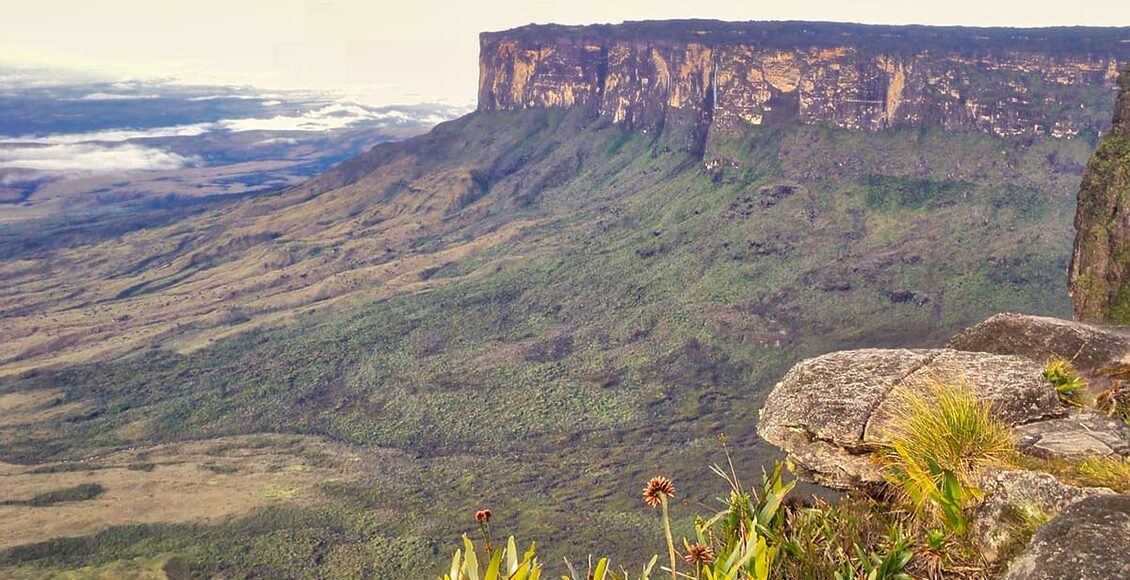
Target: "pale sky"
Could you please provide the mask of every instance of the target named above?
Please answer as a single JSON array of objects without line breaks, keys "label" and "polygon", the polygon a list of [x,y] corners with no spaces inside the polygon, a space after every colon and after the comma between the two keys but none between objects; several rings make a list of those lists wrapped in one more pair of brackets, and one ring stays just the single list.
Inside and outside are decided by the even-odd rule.
[{"label": "pale sky", "polygon": [[924,1],[780,0],[472,0],[0,0],[3,28],[0,38],[0,65],[79,68],[113,77],[173,77],[190,82],[257,85],[269,88],[307,88],[362,93],[379,104],[437,101],[471,104],[476,94],[478,33],[535,23],[583,24],[671,18],[710,18],[726,20],[817,20],[887,24],[925,24],[985,26],[1052,26],[1069,25],[1130,26],[1130,0],[1022,1],[972,0]]}]

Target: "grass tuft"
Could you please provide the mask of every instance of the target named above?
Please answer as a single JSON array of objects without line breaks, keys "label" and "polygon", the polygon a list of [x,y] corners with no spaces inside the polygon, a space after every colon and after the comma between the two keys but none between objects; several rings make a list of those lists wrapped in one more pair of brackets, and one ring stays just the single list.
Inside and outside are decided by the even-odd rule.
[{"label": "grass tuft", "polygon": [[1009,464],[1016,453],[1009,426],[992,416],[991,405],[978,399],[968,386],[931,380],[922,391],[904,390],[898,394],[900,406],[892,431],[893,437],[883,456],[888,480],[919,515],[930,516],[954,534],[963,535],[969,525],[964,511],[981,498],[981,491],[973,485],[974,475],[984,466]]},{"label": "grass tuft", "polygon": [[1063,483],[1081,487],[1106,487],[1120,493],[1130,493],[1130,460],[1114,457],[1090,457],[1079,460],[1070,460],[1060,457],[1044,458],[1021,455],[1018,458],[1018,467],[1027,470],[1048,473],[1054,476]]},{"label": "grass tuft", "polygon": [[1112,489],[1120,493],[1130,493],[1130,460],[1116,457],[1090,457],[1081,461],[1077,466],[1079,474],[1098,484]]}]

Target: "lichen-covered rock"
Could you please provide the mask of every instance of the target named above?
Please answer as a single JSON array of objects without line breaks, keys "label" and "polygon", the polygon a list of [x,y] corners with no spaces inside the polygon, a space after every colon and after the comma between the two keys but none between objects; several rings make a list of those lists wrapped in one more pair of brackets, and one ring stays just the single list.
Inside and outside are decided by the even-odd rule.
[{"label": "lichen-covered rock", "polygon": [[[932,381],[938,381],[967,386],[982,400],[990,404],[994,415],[1010,426],[1063,415],[1065,411],[1058,399],[1053,388],[1043,375],[1043,366],[1021,357],[985,353],[965,352],[943,349],[934,352],[927,363],[900,380],[898,385],[920,391]],[[898,408],[898,397],[886,397],[874,410],[866,425],[864,440],[870,442],[889,441],[888,433]]]},{"label": "lichen-covered rock", "polygon": [[1130,495],[1103,494],[1086,498],[1067,506],[1049,522],[1038,529],[1024,551],[1009,564],[1004,580],[1105,580],[1130,578]]},{"label": "lichen-covered rock", "polygon": [[1111,490],[1103,488],[1083,488],[1062,484],[1050,474],[1019,470],[996,470],[983,475],[978,483],[987,498],[973,513],[973,529],[986,560],[993,563],[1000,558],[1002,549],[1021,540],[1025,529],[1032,525],[1031,521],[1054,516],[1066,507],[1087,497],[1113,494]]},{"label": "lichen-covered rock", "polygon": [[792,460],[814,480],[829,486],[843,488],[881,481],[879,469],[867,454],[872,449],[864,444],[863,433],[871,414],[895,383],[928,362],[931,351],[864,349],[860,350],[835,352],[803,361],[792,368],[771,392],[760,414],[758,432],[764,439],[788,452]]},{"label": "lichen-covered rock", "polygon": [[1076,237],[1069,273],[1069,290],[1073,299],[1075,318],[1087,322],[1130,324],[1130,69],[1120,76],[1120,93],[1115,109],[1113,128],[1102,140],[1087,166],[1078,196],[1075,220]]},{"label": "lichen-covered rock", "polygon": [[1065,414],[1053,388],[1042,376],[1042,366],[1030,360],[1014,356],[939,350],[864,349],[836,352],[806,360],[794,366],[774,388],[761,411],[758,432],[765,440],[783,449],[809,479],[831,487],[850,488],[882,481],[880,470],[869,455],[887,440],[898,394],[901,389],[920,389],[933,380],[965,384],[981,397],[994,403],[994,414],[1011,424],[1021,424]]},{"label": "lichen-covered rock", "polygon": [[1053,356],[1072,360],[1079,371],[1086,375],[1092,375],[1096,369],[1126,359],[1130,352],[1130,329],[1123,327],[1095,325],[1053,318],[1009,313],[1001,313],[992,317],[955,335],[947,344],[947,348],[964,351],[983,352],[1023,356],[1037,362],[1044,362]]},{"label": "lichen-covered rock", "polygon": [[1067,417],[1040,421],[1019,426],[1013,432],[1019,451],[1036,457],[1075,460],[1090,456],[1130,456],[1130,426],[1089,409],[1072,411]]}]

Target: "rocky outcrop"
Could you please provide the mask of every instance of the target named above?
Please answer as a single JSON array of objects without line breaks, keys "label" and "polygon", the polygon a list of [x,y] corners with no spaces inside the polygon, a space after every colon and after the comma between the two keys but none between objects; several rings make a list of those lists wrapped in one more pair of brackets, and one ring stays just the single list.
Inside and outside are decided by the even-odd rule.
[{"label": "rocky outcrop", "polygon": [[1105,580],[1130,577],[1130,496],[1103,494],[1085,498],[1065,508],[1049,522],[1037,530],[1026,549],[1010,563],[1004,578],[1008,580],[1057,580],[1067,578],[1082,580]]},{"label": "rocky outcrop", "polygon": [[[761,411],[758,434],[787,452],[801,477],[830,487],[866,489],[883,481],[881,467],[873,456],[889,439],[902,391],[921,389],[933,381],[965,385],[991,406],[991,412],[1010,425],[1019,452],[1059,462],[1075,462],[1087,457],[1130,458],[1130,427],[1090,409],[1067,409],[1058,399],[1053,385],[1042,375],[1048,356],[1071,358],[1090,369],[1124,358],[1130,339],[1124,329],[1004,313],[957,334],[946,349],[928,350],[873,349],[835,352],[797,363],[773,389]],[[1105,488],[1079,487],[1065,484],[1049,473],[993,467],[972,474],[984,500],[967,512],[981,555],[987,564],[1007,567],[1007,578],[1130,578],[1130,497]]]},{"label": "rocky outcrop", "polygon": [[994,315],[987,320],[955,335],[947,344],[947,348],[966,351],[1016,355],[1042,363],[1053,357],[1072,360],[1076,368],[1085,376],[1092,376],[1098,368],[1126,360],[1130,357],[1130,329],[1111,326],[1101,326],[1052,318],[1008,313]]},{"label": "rocky outcrop", "polygon": [[1130,426],[1090,409],[1074,410],[1066,417],[1035,422],[1017,427],[1013,432],[1019,450],[1028,455],[1043,458],[1056,458],[1076,460],[1091,456],[1108,457],[1130,457]]},{"label": "rocky outcrop", "polygon": [[1089,322],[1130,324],[1130,69],[1121,74],[1119,96],[1115,109],[1113,129],[1102,140],[1086,168],[1078,196],[1075,221],[1076,235],[1069,275],[1069,288],[1074,304],[1075,319]]},{"label": "rocky outcrop", "polygon": [[832,487],[849,488],[883,481],[880,470],[869,454],[888,440],[900,389],[920,389],[930,381],[958,382],[967,385],[982,398],[991,402],[996,416],[1013,425],[1029,423],[1066,414],[1052,387],[1042,374],[1043,365],[1021,357],[950,350],[902,350],[867,349],[832,353],[797,363],[774,388],[761,411],[757,430],[762,438],[786,451],[794,463],[812,480]]},{"label": "rocky outcrop", "polygon": [[1095,496],[1113,494],[1111,490],[1104,488],[1083,488],[1062,484],[1050,474],[1019,470],[996,470],[983,475],[978,485],[985,495],[985,500],[972,513],[973,529],[984,557],[990,562],[995,562],[1002,556],[1001,552],[1006,546],[1022,541],[1024,532],[1034,519],[1054,516],[1067,507],[1083,499]]},{"label": "rocky outcrop", "polygon": [[1109,92],[1114,88],[1119,64],[1130,61],[1130,29],[988,29],[882,26],[794,22],[665,21],[591,26],[532,26],[481,34],[479,109],[585,108],[631,128],[649,130],[690,121],[703,136],[707,130],[733,131],[742,127],[795,119],[805,123],[826,123],[853,130],[877,131],[893,127],[938,127],[958,131],[979,131],[1003,136],[1040,135],[1067,137],[1106,130],[1110,117]]}]

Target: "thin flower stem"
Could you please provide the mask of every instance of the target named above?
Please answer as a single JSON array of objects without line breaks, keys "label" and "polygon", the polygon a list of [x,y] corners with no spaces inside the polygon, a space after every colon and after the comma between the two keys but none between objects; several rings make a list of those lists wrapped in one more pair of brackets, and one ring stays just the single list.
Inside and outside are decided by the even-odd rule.
[{"label": "thin flower stem", "polygon": [[668,499],[666,495],[660,494],[660,499],[662,510],[662,517],[664,526],[664,530],[668,548],[670,563],[671,574],[672,580],[677,580],[676,563],[676,553],[674,545],[673,538],[670,526],[668,508]]},{"label": "thin flower stem", "polygon": [[493,552],[492,539],[489,528],[489,523],[485,521],[480,523],[480,528],[483,534],[485,542],[484,552],[489,555]]}]

